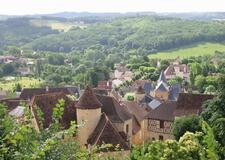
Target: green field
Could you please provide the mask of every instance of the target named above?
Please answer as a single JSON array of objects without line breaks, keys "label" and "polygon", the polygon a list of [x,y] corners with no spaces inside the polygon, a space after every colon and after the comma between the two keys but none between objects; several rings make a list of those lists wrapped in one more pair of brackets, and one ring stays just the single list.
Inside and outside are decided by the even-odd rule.
[{"label": "green field", "polygon": [[17,83],[21,84],[22,88],[34,87],[38,87],[42,82],[40,79],[40,81],[37,79],[25,77],[20,77],[22,78],[17,78],[14,80],[9,81],[3,80],[0,82],[0,89],[5,90],[12,90],[14,87],[16,83]]},{"label": "green field", "polygon": [[31,20],[31,24],[35,26],[41,27],[44,26],[51,27],[53,29],[66,32],[70,30],[72,27],[76,27],[78,26],[82,28],[86,27],[85,25],[81,24],[72,23],[68,22],[61,22],[53,20],[47,20],[37,19],[39,20],[35,19],[37,20]]},{"label": "green field", "polygon": [[217,51],[225,52],[225,44],[215,43],[199,43],[197,44],[191,45],[179,48],[166,51],[161,52],[154,54],[149,55],[149,58],[167,59],[173,59],[179,56],[179,57],[184,58],[192,56],[210,55],[214,54],[216,50]]}]

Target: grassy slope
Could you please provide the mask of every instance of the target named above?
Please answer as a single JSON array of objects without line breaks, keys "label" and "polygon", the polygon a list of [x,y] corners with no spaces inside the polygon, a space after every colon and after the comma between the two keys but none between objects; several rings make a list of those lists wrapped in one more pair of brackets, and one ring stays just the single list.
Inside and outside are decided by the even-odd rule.
[{"label": "grassy slope", "polygon": [[214,52],[217,51],[221,51],[225,52],[225,44],[215,43],[198,43],[196,44],[187,46],[170,50],[161,52],[154,54],[149,55],[150,58],[168,59],[172,59],[178,57],[184,58],[192,56],[208,55],[216,53]]},{"label": "grassy slope", "polygon": [[65,22],[66,23],[53,20],[44,20],[38,19],[36,20],[31,20],[31,23],[35,26],[39,27],[46,26],[53,28],[51,29],[59,30],[63,30],[65,32],[69,31],[72,27],[77,27],[75,26],[84,27],[86,26],[78,24],[73,23]]},{"label": "grassy slope", "polygon": [[16,83],[20,83],[22,87],[23,88],[34,87],[38,87],[42,81],[40,81],[37,79],[25,77],[21,77],[23,78],[16,78],[15,80],[11,81],[1,81],[0,84],[0,88],[4,90],[12,90]]}]

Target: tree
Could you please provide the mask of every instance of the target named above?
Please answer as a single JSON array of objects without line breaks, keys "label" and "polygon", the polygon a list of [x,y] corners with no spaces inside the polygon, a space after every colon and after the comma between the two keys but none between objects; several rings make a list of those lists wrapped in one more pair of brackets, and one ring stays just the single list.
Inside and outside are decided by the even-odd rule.
[{"label": "tree", "polygon": [[209,85],[208,88],[207,86],[204,93],[207,94],[215,94],[216,90],[216,89],[213,85]]},{"label": "tree", "polygon": [[12,74],[15,70],[14,66],[12,64],[8,63],[9,64],[5,64],[2,66],[3,74],[6,75]]},{"label": "tree", "polygon": [[204,77],[200,75],[199,75],[195,77],[195,85],[201,93],[202,92],[204,91],[204,86],[206,83],[206,81],[205,77]]},{"label": "tree", "polygon": [[20,83],[16,83],[14,88],[14,92],[21,92],[22,91],[22,87]]},{"label": "tree", "polygon": [[184,117],[176,119],[173,125],[172,132],[176,140],[178,140],[183,136],[185,132],[189,131],[195,133],[193,132],[200,131],[201,131],[201,122],[200,124],[201,120],[199,116],[192,115],[194,116],[192,116]]},{"label": "tree", "polygon": [[224,126],[225,119],[224,121],[225,115],[225,76],[221,76],[218,80],[218,95],[213,98],[213,99],[206,102],[203,106],[203,111],[201,114],[201,118],[202,116],[204,120],[209,123],[209,124],[213,129],[215,136],[216,140],[218,141],[221,146],[221,152],[220,156],[222,160],[223,159],[225,158],[225,142],[224,137],[225,133]]}]

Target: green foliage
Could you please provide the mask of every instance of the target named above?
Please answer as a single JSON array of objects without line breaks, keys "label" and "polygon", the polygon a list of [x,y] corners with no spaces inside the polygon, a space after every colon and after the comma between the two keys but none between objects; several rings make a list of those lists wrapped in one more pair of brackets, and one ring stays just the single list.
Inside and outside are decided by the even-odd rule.
[{"label": "green foliage", "polygon": [[224,138],[225,132],[224,128],[225,120],[224,121],[225,115],[225,76],[221,76],[218,80],[218,95],[213,98],[213,99],[206,102],[203,106],[203,111],[201,115],[205,121],[207,121],[212,128],[215,135],[216,140],[218,141],[221,147],[219,148],[220,152],[220,158],[223,159],[225,158],[225,142]]},{"label": "green foliage", "polygon": [[64,63],[64,56],[63,56],[59,54],[53,54],[55,55],[50,55],[48,58],[48,63],[54,65],[63,65]]},{"label": "green foliage", "polygon": [[192,116],[179,118],[175,120],[175,123],[174,121],[172,132],[176,140],[179,140],[181,136],[182,137],[185,133],[185,132],[189,131],[194,133],[198,131],[201,131],[202,129],[201,125],[201,121],[200,117],[194,115]]},{"label": "green foliage", "polygon": [[[52,28],[46,27],[36,27],[31,25],[30,23],[30,19],[28,18],[11,18],[4,21],[0,21],[0,31],[1,39],[0,48],[2,48],[13,45],[14,46],[21,46],[30,42],[33,40],[45,35],[57,33],[58,32],[50,29]],[[19,51],[13,47],[11,47],[10,52],[14,53],[20,53],[20,51]]]},{"label": "green foliage", "polygon": [[22,91],[22,87],[20,83],[16,83],[14,89],[13,88],[14,92],[21,92]]},{"label": "green foliage", "polygon": [[195,81],[195,85],[201,93],[202,92],[204,91],[204,86],[206,82],[206,81],[205,77],[204,77],[200,75],[198,75],[197,77],[196,75]]},{"label": "green foliage", "polygon": [[5,63],[2,67],[3,73],[4,75],[8,75],[12,74],[15,70],[14,66],[10,63],[6,64]]},{"label": "green foliage", "polygon": [[58,102],[54,108],[53,107],[53,112],[52,117],[55,122],[56,120],[56,123],[59,123],[61,118],[62,118],[63,114],[64,114],[65,100],[64,99],[60,99],[59,101],[58,99]]}]

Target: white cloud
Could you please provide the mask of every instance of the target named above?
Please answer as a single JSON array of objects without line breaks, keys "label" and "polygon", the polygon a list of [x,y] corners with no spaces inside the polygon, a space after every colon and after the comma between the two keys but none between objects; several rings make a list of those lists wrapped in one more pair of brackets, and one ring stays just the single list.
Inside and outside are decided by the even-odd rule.
[{"label": "white cloud", "polygon": [[145,11],[168,12],[198,12],[205,11],[203,12],[220,11],[225,11],[225,0],[0,0],[0,14],[21,14],[50,13],[66,11],[83,12],[81,11],[96,12],[126,12]]}]

